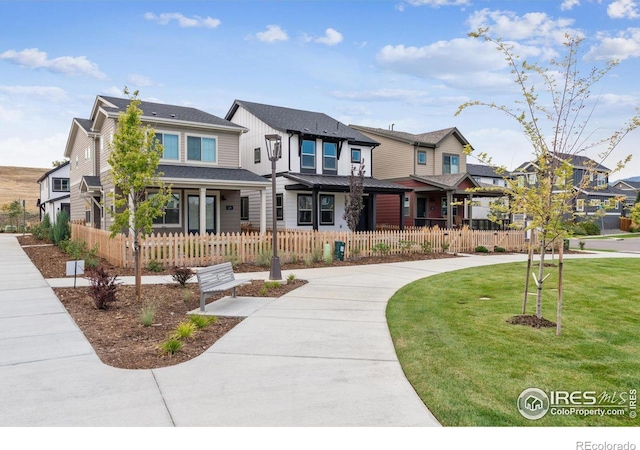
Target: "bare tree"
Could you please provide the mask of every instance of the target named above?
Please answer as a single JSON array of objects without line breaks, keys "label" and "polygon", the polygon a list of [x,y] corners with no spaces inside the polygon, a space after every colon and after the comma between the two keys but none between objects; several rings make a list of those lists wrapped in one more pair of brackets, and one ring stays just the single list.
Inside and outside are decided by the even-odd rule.
[{"label": "bare tree", "polygon": [[364,166],[364,160],[362,160],[358,169],[353,165],[351,166],[350,181],[350,187],[349,194],[346,200],[345,211],[343,217],[347,222],[347,226],[352,232],[356,230],[360,219],[360,215],[364,207],[363,197],[364,189],[364,175],[365,171]]}]

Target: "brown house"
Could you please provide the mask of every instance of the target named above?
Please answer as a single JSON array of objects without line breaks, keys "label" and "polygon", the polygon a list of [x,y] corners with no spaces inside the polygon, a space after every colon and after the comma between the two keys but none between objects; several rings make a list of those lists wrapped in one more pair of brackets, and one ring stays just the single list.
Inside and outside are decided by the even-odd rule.
[{"label": "brown house", "polygon": [[467,192],[467,188],[480,188],[481,184],[466,172],[466,155],[463,148],[470,145],[456,127],[420,134],[351,125],[351,127],[381,143],[374,154],[373,167],[373,176],[378,179],[390,181],[413,189],[404,199],[402,220],[397,214],[399,200],[397,196],[378,195],[376,205],[378,224],[401,226],[401,222],[409,226],[437,226],[449,228],[469,224],[479,228],[473,221],[471,203],[474,196],[479,194]]}]

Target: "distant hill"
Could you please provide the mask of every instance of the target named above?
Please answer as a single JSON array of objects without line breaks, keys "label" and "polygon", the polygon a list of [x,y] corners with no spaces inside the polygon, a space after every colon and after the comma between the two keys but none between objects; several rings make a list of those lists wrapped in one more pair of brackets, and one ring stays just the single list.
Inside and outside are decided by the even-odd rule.
[{"label": "distant hill", "polygon": [[640,182],[640,176],[637,176],[633,177],[627,178],[623,180],[620,181]]},{"label": "distant hill", "polygon": [[26,200],[26,208],[27,212],[38,213],[37,201],[40,196],[40,187],[37,181],[42,175],[53,168],[28,168],[22,167],[0,166],[0,206],[6,203],[10,203],[15,200]]}]

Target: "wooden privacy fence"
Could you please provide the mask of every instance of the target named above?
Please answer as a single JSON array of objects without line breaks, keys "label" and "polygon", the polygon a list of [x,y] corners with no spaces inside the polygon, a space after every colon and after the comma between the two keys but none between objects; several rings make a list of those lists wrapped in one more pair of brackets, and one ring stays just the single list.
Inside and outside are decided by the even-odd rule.
[{"label": "wooden privacy fence", "polygon": [[[278,232],[278,255],[282,262],[302,261],[308,259],[322,260],[325,245],[329,245],[332,255],[337,241],[345,242],[344,259],[390,254],[437,252],[473,252],[477,246],[483,245],[492,252],[496,245],[511,253],[525,250],[526,243],[524,230],[493,231],[487,230],[420,228],[411,229],[362,232],[336,231],[311,231],[289,230]],[[140,240],[143,266],[154,260],[166,267],[178,266],[201,267],[228,261],[236,263],[254,263],[269,260],[272,253],[272,233],[248,233],[195,234],[156,234]],[[98,244],[98,255],[118,267],[133,267],[132,249],[133,245],[132,238],[120,234],[111,240],[109,232],[85,226],[80,223],[71,223],[72,239],[85,240],[90,248]],[[537,241],[534,233],[533,244]]]},{"label": "wooden privacy fence", "polygon": [[631,219],[626,217],[620,217],[620,222],[619,229],[623,231],[630,231],[630,228],[633,223]]}]

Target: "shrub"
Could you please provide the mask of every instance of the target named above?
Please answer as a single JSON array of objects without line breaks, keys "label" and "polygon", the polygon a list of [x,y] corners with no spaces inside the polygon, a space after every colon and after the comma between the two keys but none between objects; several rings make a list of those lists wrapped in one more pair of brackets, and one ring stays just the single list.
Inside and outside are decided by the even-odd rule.
[{"label": "shrub", "polygon": [[172,279],[183,287],[185,287],[187,283],[194,275],[193,271],[189,268],[185,267],[174,267],[173,270]]},{"label": "shrub", "polygon": [[164,268],[161,263],[154,259],[153,259],[149,261],[147,266],[148,270],[152,271],[153,272],[161,272],[165,269]]},{"label": "shrub", "polygon": [[179,323],[174,332],[174,337],[178,339],[183,339],[191,337],[196,331],[196,327],[194,323],[190,321],[184,322]]},{"label": "shrub", "polygon": [[204,328],[210,324],[216,322],[217,318],[214,316],[194,315],[190,315],[189,320],[196,328],[200,329]]},{"label": "shrub", "polygon": [[56,221],[52,228],[51,227],[51,232],[49,237],[52,242],[58,246],[60,242],[70,239],[70,234],[69,217],[66,211],[59,211],[56,217]]},{"label": "shrub", "polygon": [[503,247],[498,246],[494,246],[494,252],[501,253],[505,253],[506,251],[507,250]]},{"label": "shrub", "polygon": [[319,249],[314,249],[311,256],[312,262],[316,263],[321,261],[322,259],[322,251]]},{"label": "shrub", "polygon": [[288,281],[291,282],[295,281],[296,277],[296,275],[292,273],[293,274],[289,274],[287,278]]},{"label": "shrub", "polygon": [[270,265],[271,257],[273,255],[268,252],[260,252],[257,257],[257,258],[256,262],[258,266],[267,267],[271,266]]},{"label": "shrub", "polygon": [[268,290],[265,284],[264,287],[263,285],[259,291],[259,296],[264,297],[266,297],[268,293]]},{"label": "shrub", "polygon": [[448,243],[443,243],[442,246],[442,250],[445,252],[447,252],[450,246],[450,244]]},{"label": "shrub", "polygon": [[580,250],[584,250],[585,246],[585,241],[579,241],[578,245],[579,245]]},{"label": "shrub", "polygon": [[487,247],[480,245],[475,248],[475,252],[478,253],[489,253],[489,249],[488,251]]},{"label": "shrub", "polygon": [[390,246],[385,243],[381,242],[372,246],[372,250],[374,253],[378,253],[382,255],[388,255],[390,251]]},{"label": "shrub", "polygon": [[142,325],[146,327],[151,326],[154,320],[157,309],[155,305],[151,303],[147,303],[143,308],[140,314],[140,321]]},{"label": "shrub", "polygon": [[580,224],[586,235],[599,235],[600,233],[600,227],[597,223],[591,222],[584,222]]},{"label": "shrub", "polygon": [[117,299],[116,295],[119,284],[121,284],[116,282],[117,275],[112,276],[101,266],[96,269],[91,271],[88,276],[90,282],[89,293],[90,297],[93,299],[95,306],[99,309],[107,309],[110,303],[115,302]]},{"label": "shrub", "polygon": [[172,355],[181,349],[184,343],[175,337],[171,337],[167,339],[161,344],[160,343],[160,348],[166,352],[167,354]]},{"label": "shrub", "polygon": [[421,246],[424,253],[426,254],[430,254],[432,251],[432,243],[430,242],[424,242]]}]

